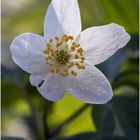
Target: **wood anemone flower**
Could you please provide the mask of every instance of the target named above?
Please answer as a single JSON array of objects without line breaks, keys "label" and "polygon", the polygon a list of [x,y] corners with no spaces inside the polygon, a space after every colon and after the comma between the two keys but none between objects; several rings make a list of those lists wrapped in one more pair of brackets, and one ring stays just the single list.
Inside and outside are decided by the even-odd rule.
[{"label": "wood anemone flower", "polygon": [[30,79],[31,84],[36,87],[43,97],[47,99],[52,101],[56,101],[62,98],[67,91],[71,93],[75,97],[80,99],[85,102],[89,103],[98,104],[102,104],[108,102],[112,98],[113,94],[111,86],[106,77],[94,66],[104,61],[110,57],[119,49],[123,47],[127,44],[130,39],[129,35],[122,26],[112,23],[107,25],[92,27],[85,30],[81,32],[81,21],[79,8],[77,0],[52,0],[49,6],[45,17],[44,24],[44,36],[39,35],[31,33],[24,33],[15,38],[10,47],[13,60],[17,65],[25,71],[31,74]]}]

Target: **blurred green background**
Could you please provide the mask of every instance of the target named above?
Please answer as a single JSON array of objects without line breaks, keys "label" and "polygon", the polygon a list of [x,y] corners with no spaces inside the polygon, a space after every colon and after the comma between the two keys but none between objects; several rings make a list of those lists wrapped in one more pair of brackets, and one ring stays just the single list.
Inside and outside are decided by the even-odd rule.
[{"label": "blurred green background", "polygon": [[126,47],[120,50],[113,56],[105,62],[97,66],[107,77],[112,84],[114,95],[113,99],[108,103],[104,105],[93,105],[87,106],[70,121],[60,127],[56,133],[53,133],[60,124],[72,115],[75,111],[84,106],[84,103],[68,94],[61,100],[54,103],[45,101],[39,93],[37,93],[36,89],[29,84],[29,75],[16,66],[12,61],[9,48],[12,41],[16,36],[24,32],[31,32],[39,34],[43,34],[43,23],[45,14],[50,0],[2,0],[2,80],[1,84],[2,92],[1,100],[2,104],[2,111],[1,120],[3,140],[22,140],[22,138],[28,140],[43,140],[46,136],[48,139],[59,140],[138,140],[138,121],[139,77],[139,73],[138,32],[138,16],[139,0],[79,0],[79,4],[81,13],[83,29],[93,26],[107,24],[113,22],[122,25],[131,36],[131,40]]}]

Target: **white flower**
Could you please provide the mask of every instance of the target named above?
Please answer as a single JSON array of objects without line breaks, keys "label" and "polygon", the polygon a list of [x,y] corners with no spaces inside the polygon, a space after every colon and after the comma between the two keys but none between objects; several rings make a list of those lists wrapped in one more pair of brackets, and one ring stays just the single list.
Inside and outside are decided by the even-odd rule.
[{"label": "white flower", "polygon": [[44,37],[42,36],[31,33],[26,33],[22,34],[15,38],[11,45],[11,49],[12,57],[15,63],[21,68],[31,74],[30,77],[30,81],[32,85],[37,87],[37,89],[41,94],[45,98],[49,100],[54,101],[61,99],[64,95],[66,91],[70,92],[74,96],[88,103],[101,104],[105,103],[111,99],[113,95],[112,90],[110,84],[106,78],[94,65],[98,64],[104,61],[114,54],[117,50],[125,46],[130,39],[130,36],[126,32],[123,27],[113,23],[111,24],[89,28],[81,32],[81,21],[78,3],[77,0],[52,0],[45,17],[44,24]]}]

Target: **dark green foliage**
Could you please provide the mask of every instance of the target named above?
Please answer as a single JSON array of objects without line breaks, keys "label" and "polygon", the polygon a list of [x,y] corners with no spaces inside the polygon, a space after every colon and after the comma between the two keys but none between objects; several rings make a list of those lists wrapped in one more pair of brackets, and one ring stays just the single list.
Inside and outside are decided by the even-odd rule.
[{"label": "dark green foliage", "polygon": [[139,116],[138,101],[137,99],[133,99],[126,97],[115,97],[112,101],[112,102],[116,116],[117,116],[120,123],[120,125],[121,125],[126,137],[127,137],[128,140],[138,140],[138,134],[139,132],[138,133],[139,124],[138,126],[139,122],[138,123]]},{"label": "dark green foliage", "polygon": [[1,140],[24,140],[26,139],[15,137],[2,137]]},{"label": "dark green foliage", "polygon": [[[111,135],[114,134],[114,130],[113,132],[115,126],[116,126],[118,122],[123,131],[124,132],[122,132],[127,140],[138,140],[138,101],[134,98],[132,99],[128,97],[115,96],[110,102],[105,105],[94,105],[92,112],[93,119],[95,124],[97,128],[97,130],[100,134],[100,135],[104,134],[108,134],[110,133]],[[115,133],[119,133],[117,132],[115,132]]]},{"label": "dark green foliage", "polygon": [[72,136],[66,137],[61,137],[50,139],[51,140],[127,140],[125,137],[121,136],[111,135],[107,135],[101,136],[96,133],[90,132],[86,132],[88,133],[83,133]]},{"label": "dark green foliage", "polygon": [[128,31],[132,33],[138,33],[138,0],[99,0],[101,4],[102,9],[106,12],[105,13],[106,17],[105,18],[106,22],[114,22],[124,26],[126,29]]},{"label": "dark green foliage", "polygon": [[98,105],[94,105],[93,108],[92,112],[93,120],[96,126],[97,130],[100,134],[101,135],[107,134],[109,133],[113,133],[115,128],[115,124],[114,115],[113,109],[110,103],[106,104],[104,106]]},{"label": "dark green foliage", "polygon": [[62,137],[50,139],[53,140],[92,140],[94,137],[95,139],[97,134],[92,132],[88,132],[90,133],[83,133],[72,136],[66,137]]}]

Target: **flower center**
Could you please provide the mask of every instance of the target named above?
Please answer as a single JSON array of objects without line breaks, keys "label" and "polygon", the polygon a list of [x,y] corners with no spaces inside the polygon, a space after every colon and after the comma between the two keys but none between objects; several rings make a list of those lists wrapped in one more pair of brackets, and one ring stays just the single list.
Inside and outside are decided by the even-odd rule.
[{"label": "flower center", "polygon": [[50,71],[51,73],[55,73],[65,77],[66,76],[70,75],[76,76],[77,74],[77,70],[75,69],[79,69],[82,70],[86,68],[84,64],[85,58],[83,55],[84,50],[81,48],[79,43],[75,42],[74,43],[74,38],[65,34],[61,38],[57,37],[53,38],[55,39],[50,39],[48,43],[46,44],[47,48],[42,52],[45,54],[46,54],[45,63],[49,65],[50,67]]},{"label": "flower center", "polygon": [[58,63],[63,65],[68,63],[70,59],[71,55],[69,54],[67,50],[63,50],[63,49],[59,51],[56,51],[56,55],[55,58]]}]

